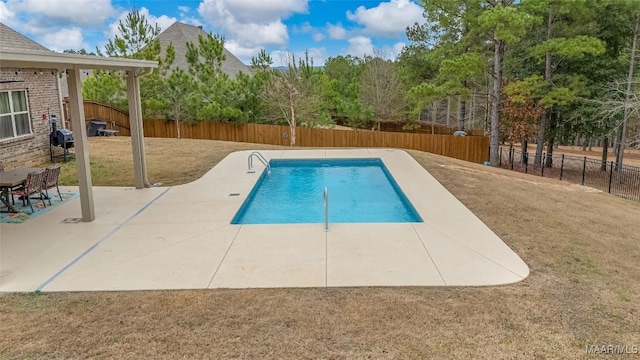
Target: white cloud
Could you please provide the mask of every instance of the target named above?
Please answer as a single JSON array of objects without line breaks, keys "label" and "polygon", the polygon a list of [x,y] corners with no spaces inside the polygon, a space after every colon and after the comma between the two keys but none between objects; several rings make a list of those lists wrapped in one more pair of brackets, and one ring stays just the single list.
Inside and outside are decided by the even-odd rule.
[{"label": "white cloud", "polygon": [[6,3],[0,1],[0,21],[8,26],[12,23],[15,16],[15,12],[14,12],[10,9],[9,8]]},{"label": "white cloud", "polygon": [[359,57],[363,57],[366,55],[374,56],[374,47],[371,38],[366,37],[362,36],[357,36],[348,40],[349,46],[345,52],[350,55]]},{"label": "white cloud", "polygon": [[203,26],[204,24],[201,20],[200,18],[193,17],[189,16],[185,16],[185,14],[180,14],[180,22],[188,24],[195,26]]},{"label": "white cloud", "polygon": [[312,26],[309,22],[303,22],[302,24],[293,26],[293,31],[297,33],[311,34],[312,39],[317,42],[322,41],[325,37],[323,33],[316,28]]},{"label": "white cloud", "polygon": [[38,39],[41,44],[51,50],[60,52],[67,49],[72,49],[76,50],[83,49],[87,49],[88,45],[84,41],[82,33],[82,29],[75,27],[68,29],[61,29],[58,31],[52,33],[48,33]]},{"label": "white cloud", "polygon": [[224,18],[231,17],[236,21],[240,23],[252,23],[271,22],[281,19],[286,18],[295,13],[306,13],[308,10],[308,0],[211,0],[203,0],[198,9],[201,15],[206,18]]},{"label": "white cloud", "polygon": [[346,30],[341,26],[343,25],[339,24],[334,25],[329,23],[327,23],[327,31],[331,39],[344,39],[346,36]]},{"label": "white cloud", "polygon": [[382,36],[393,37],[405,32],[406,28],[416,22],[421,23],[425,21],[423,17],[423,8],[411,1],[407,0],[390,0],[387,2],[381,2],[378,6],[368,9],[363,6],[358,7],[355,12],[347,11],[347,18],[352,21],[364,26],[363,33],[372,36]]},{"label": "white cloud", "polygon": [[300,25],[301,26],[295,27],[294,26],[295,30],[296,30],[302,33],[309,33],[314,31],[314,28],[311,26],[309,22],[305,22]]},{"label": "white cloud", "polygon": [[[327,56],[326,50],[323,46],[319,48],[310,48],[308,49],[308,53],[310,60],[313,60],[313,65],[316,66],[321,66],[325,63]],[[305,55],[303,50],[298,56],[300,56],[300,58],[304,58]]]},{"label": "white cloud", "polygon": [[179,11],[183,13],[187,13],[191,11],[190,7],[186,6],[179,6],[177,7]]},{"label": "white cloud", "polygon": [[[289,40],[288,29],[282,20],[296,13],[306,13],[308,9],[308,0],[280,0],[276,1],[254,0],[202,0],[198,8],[198,12],[202,18],[214,28],[220,30],[225,36],[229,43],[242,44],[241,49],[257,49],[272,46],[285,46]],[[302,25],[301,31],[312,31],[311,25]]]},{"label": "white cloud", "polygon": [[[272,59],[275,66],[287,66],[294,57],[296,65],[298,65],[299,61],[305,59],[307,55],[304,50],[295,52],[280,50],[276,50],[269,53]],[[323,66],[327,58],[327,53],[324,47],[318,48],[310,48],[305,51],[308,52],[309,61],[313,63],[313,66]]]},{"label": "white cloud", "polygon": [[404,42],[399,42],[395,44],[394,44],[392,48],[391,49],[392,54],[394,59],[401,53],[403,49],[406,45]]},{"label": "white cloud", "polygon": [[250,64],[251,57],[256,57],[262,48],[260,47],[246,47],[241,45],[237,42],[233,40],[228,40],[230,41],[225,41],[225,48],[228,50],[234,55],[239,58],[242,62],[246,64]]},{"label": "white cloud", "polygon": [[269,54],[273,62],[273,66],[287,66],[291,61],[293,53],[292,53],[288,51],[277,50],[273,51]]},{"label": "white cloud", "polygon": [[40,28],[47,29],[55,25],[96,26],[100,26],[106,20],[115,13],[115,12],[110,0],[9,0],[6,3],[6,8],[13,12],[22,12],[30,14],[37,15],[41,24]]},{"label": "white cloud", "polygon": [[288,42],[289,36],[288,38],[287,26],[280,21],[276,21],[268,24],[257,24],[251,23],[243,25],[242,29],[232,30],[229,31],[233,39],[249,47],[275,45],[284,45]]}]

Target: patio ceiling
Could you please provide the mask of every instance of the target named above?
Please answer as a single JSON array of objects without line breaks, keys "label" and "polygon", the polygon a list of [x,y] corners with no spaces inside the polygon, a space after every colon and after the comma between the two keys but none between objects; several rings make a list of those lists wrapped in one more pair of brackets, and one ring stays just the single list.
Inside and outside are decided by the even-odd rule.
[{"label": "patio ceiling", "polygon": [[76,152],[76,162],[81,203],[82,221],[87,222],[95,221],[95,214],[88,149],[86,145],[86,133],[82,94],[82,86],[80,78],[80,70],[93,69],[123,70],[127,72],[127,95],[129,106],[134,171],[136,188],[140,189],[148,186],[145,161],[139,82],[139,77],[145,76],[144,72],[140,73],[141,69],[152,69],[158,67],[158,63],[154,61],[114,58],[84,55],[58,53],[45,51],[23,50],[2,48],[0,44],[0,67],[28,68],[66,70],[68,75],[69,100],[71,120],[75,130],[74,137]]},{"label": "patio ceiling", "polygon": [[159,64],[155,61],[140,60],[117,58],[72,54],[38,51],[7,49],[0,48],[0,66],[3,67],[57,69],[72,69],[77,66],[83,69],[99,69],[126,70],[146,68],[157,68]]}]

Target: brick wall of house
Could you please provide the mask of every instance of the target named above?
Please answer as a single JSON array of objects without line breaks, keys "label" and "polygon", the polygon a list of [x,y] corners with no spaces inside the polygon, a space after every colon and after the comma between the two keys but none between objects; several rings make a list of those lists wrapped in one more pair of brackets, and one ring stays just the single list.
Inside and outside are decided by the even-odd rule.
[{"label": "brick wall of house", "polygon": [[57,81],[57,75],[55,70],[26,69],[0,68],[0,77],[3,81],[10,80],[17,80],[23,82],[7,83],[0,83],[0,91],[7,90],[27,90],[29,113],[32,129],[32,135],[11,139],[0,140],[0,162],[8,169],[19,167],[37,165],[47,161],[50,155],[49,144],[49,135],[51,131],[51,125],[48,120],[42,121],[43,114],[57,115],[59,128],[62,117]]}]

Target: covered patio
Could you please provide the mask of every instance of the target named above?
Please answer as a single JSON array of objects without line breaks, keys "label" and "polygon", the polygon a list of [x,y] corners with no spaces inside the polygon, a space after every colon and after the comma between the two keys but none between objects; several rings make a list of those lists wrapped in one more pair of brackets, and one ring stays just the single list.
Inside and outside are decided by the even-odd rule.
[{"label": "covered patio", "polygon": [[64,71],[68,76],[69,104],[69,111],[74,131],[80,201],[81,218],[83,222],[93,222],[96,218],[93,193],[83,105],[82,88],[80,75],[82,70],[95,70],[99,69],[125,72],[126,78],[131,130],[131,137],[135,183],[135,189],[142,189],[149,186],[146,172],[143,129],[139,79],[151,73],[159,64],[155,61],[139,60],[47,52],[41,51],[17,50],[0,48],[0,66],[5,67],[36,69],[50,69],[58,71]]}]

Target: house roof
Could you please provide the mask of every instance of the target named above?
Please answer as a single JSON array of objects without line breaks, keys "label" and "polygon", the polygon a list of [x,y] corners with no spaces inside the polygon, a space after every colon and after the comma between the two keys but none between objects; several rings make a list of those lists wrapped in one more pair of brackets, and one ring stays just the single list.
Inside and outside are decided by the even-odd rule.
[{"label": "house roof", "polygon": [[[159,41],[162,49],[162,53],[164,57],[166,47],[171,43],[175,50],[175,60],[172,67],[188,71],[188,64],[186,58],[187,47],[185,43],[190,42],[196,45],[198,44],[198,35],[207,36],[207,33],[200,27],[194,26],[179,22],[175,22],[156,37]],[[241,71],[247,74],[252,74],[251,68],[244,64],[234,55],[225,48],[223,49],[226,60],[222,62],[221,70],[233,79]]]},{"label": "house roof", "polygon": [[0,22],[0,49],[28,50],[34,51],[38,51],[51,52],[50,50],[19,33]]}]

